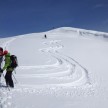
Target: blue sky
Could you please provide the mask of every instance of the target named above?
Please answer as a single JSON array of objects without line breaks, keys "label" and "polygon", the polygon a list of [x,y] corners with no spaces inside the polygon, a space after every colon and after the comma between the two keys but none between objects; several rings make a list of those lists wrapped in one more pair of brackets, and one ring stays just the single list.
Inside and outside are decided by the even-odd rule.
[{"label": "blue sky", "polygon": [[53,27],[57,28],[58,27],[73,27],[86,29],[95,30],[106,32],[108,32],[108,0],[0,0],[0,37],[4,37],[16,35],[31,33],[36,32],[41,32],[49,30],[53,28]]}]

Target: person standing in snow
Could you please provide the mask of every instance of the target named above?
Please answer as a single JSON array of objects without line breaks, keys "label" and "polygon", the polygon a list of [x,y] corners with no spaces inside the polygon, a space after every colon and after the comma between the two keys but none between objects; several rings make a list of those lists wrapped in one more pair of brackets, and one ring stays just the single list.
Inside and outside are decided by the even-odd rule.
[{"label": "person standing in snow", "polygon": [[5,77],[6,85],[11,87],[14,88],[14,84],[12,78],[12,73],[14,69],[14,68],[11,67],[11,61],[10,54],[6,49],[3,53],[3,54],[5,57],[5,64],[3,68],[2,70],[1,68],[1,73],[3,73],[3,72],[6,68],[6,73]]},{"label": "person standing in snow", "polygon": [[46,34],[44,35],[45,39],[47,38]]},{"label": "person standing in snow", "polygon": [[[0,47],[0,70],[1,72],[1,67],[3,60],[3,49],[4,48]],[[0,76],[1,78],[1,73]]]}]

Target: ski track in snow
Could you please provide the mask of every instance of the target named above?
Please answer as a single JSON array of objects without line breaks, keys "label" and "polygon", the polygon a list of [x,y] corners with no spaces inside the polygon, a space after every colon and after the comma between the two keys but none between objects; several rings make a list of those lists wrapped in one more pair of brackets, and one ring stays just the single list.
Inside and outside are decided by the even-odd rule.
[{"label": "ski track in snow", "polygon": [[11,42],[12,42],[17,38],[11,38],[11,39],[5,42],[0,46],[4,47],[2,48],[6,50],[7,48],[9,51],[9,46]]},{"label": "ski track in snow", "polygon": [[[64,47],[61,43],[60,44],[61,40],[52,40],[48,42],[43,42],[43,44],[49,46],[46,48],[40,49],[38,50],[44,53],[49,53],[52,57],[56,59],[58,61],[54,64],[50,65],[31,66],[20,66],[19,69],[34,69],[38,70],[38,69],[45,72],[46,71],[48,72],[46,73],[37,74],[33,74],[29,75],[29,74],[24,75],[26,74],[22,75],[22,74],[18,77],[27,78],[31,77],[34,78],[42,78],[47,77],[47,79],[54,79],[58,82],[57,83],[53,82],[52,83],[50,82],[49,84],[47,83],[40,85],[40,86],[44,85],[42,86],[48,85],[48,86],[52,85],[59,86],[79,86],[83,85],[90,84],[90,79],[88,74],[88,70],[86,69],[82,66],[76,61],[72,58],[59,53],[58,49],[59,50],[62,49]],[[53,70],[55,72],[50,72]],[[38,85],[39,87],[39,84]]]},{"label": "ski track in snow", "polygon": [[[90,84],[89,76],[88,75],[88,71],[77,62],[72,58],[67,56],[63,56],[65,55],[59,53],[58,50],[63,48],[64,46],[60,44],[60,41],[62,40],[53,40],[49,42],[50,47],[45,49],[41,49],[42,52],[46,52],[51,53],[52,57],[57,58],[59,58],[59,61],[63,61],[61,62],[66,64],[65,65],[69,68],[67,70],[67,74],[70,79],[70,77],[75,79],[74,80],[74,81],[71,82],[71,81],[68,83],[64,83],[59,85],[68,86],[78,86],[89,83]],[[47,42],[46,44],[48,44]],[[80,77],[79,75],[80,73]],[[78,72],[79,71],[81,72]]]}]

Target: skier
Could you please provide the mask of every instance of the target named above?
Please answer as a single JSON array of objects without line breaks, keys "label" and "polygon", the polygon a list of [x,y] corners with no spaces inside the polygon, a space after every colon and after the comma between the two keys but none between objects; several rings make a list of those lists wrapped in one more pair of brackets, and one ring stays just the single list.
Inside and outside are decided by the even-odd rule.
[{"label": "skier", "polygon": [[14,84],[12,78],[12,73],[14,69],[14,68],[11,67],[11,61],[10,54],[6,49],[3,53],[3,54],[5,57],[5,64],[3,68],[2,70],[1,68],[1,72],[2,74],[5,69],[6,69],[5,79],[6,83],[6,85],[12,87],[10,88],[14,88]]},{"label": "skier", "polygon": [[47,38],[46,34],[45,33],[44,37]]},{"label": "skier", "polygon": [[[3,60],[3,49],[4,48],[0,47],[0,70],[1,72],[1,67]],[[1,78],[1,73],[0,76]]]}]

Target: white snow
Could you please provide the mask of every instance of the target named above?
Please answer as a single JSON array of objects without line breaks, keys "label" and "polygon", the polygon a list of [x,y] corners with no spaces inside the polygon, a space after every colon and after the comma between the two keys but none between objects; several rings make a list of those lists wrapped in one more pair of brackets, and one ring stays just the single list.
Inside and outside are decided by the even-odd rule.
[{"label": "white snow", "polygon": [[[108,54],[108,33],[79,29],[67,27],[61,27],[63,28],[58,28],[47,32],[27,34],[25,35],[16,36],[8,38],[0,38],[0,45],[5,49],[9,50],[10,53],[17,55],[19,64],[19,66],[16,70],[16,75],[13,71],[13,79],[15,84],[15,88],[9,90],[1,85],[5,85],[5,82],[3,76],[1,77],[0,96],[0,108],[107,108],[108,106],[108,65],[107,67],[108,62],[107,58]],[[45,33],[47,35],[47,39],[44,38]],[[4,74],[5,76],[5,71]]]}]

